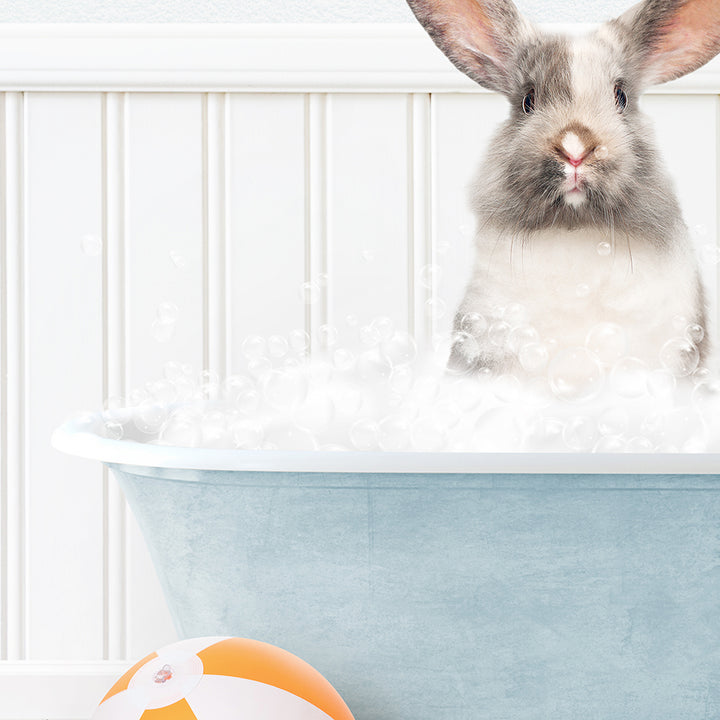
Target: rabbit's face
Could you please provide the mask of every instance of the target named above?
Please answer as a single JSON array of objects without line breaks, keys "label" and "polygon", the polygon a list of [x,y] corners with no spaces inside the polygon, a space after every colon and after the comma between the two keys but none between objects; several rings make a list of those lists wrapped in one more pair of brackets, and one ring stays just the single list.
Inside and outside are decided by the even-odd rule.
[{"label": "rabbit's face", "polygon": [[635,74],[611,38],[598,35],[580,38],[546,37],[540,35],[518,49],[510,93],[511,117],[499,134],[492,156],[507,192],[514,201],[525,203],[527,211],[542,224],[552,222],[572,225],[587,218],[613,218],[631,193],[633,182],[651,152],[644,123],[637,110]]}]

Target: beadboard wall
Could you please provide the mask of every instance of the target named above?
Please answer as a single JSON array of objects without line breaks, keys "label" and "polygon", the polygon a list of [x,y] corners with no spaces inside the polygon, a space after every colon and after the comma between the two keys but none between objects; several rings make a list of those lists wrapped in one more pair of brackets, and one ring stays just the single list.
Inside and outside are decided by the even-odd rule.
[{"label": "beadboard wall", "polygon": [[[96,463],[62,456],[48,445],[52,430],[74,411],[101,408],[103,401],[159,378],[165,361],[177,360],[224,375],[234,369],[246,334],[283,334],[302,327],[312,334],[325,322],[341,327],[350,313],[362,323],[384,314],[424,342],[447,327],[466,280],[471,251],[472,220],[467,208],[467,185],[494,128],[507,115],[505,100],[479,89],[457,72],[416,26],[2,26],[0,32],[0,720],[79,720],[86,717],[128,662],[176,638],[141,537],[113,479]],[[698,243],[716,317],[720,66],[715,62],[690,77],[654,91],[645,101]],[[178,308],[173,332],[158,335],[154,321],[163,302]],[[441,268],[431,283],[421,282],[422,269],[432,263]]]}]

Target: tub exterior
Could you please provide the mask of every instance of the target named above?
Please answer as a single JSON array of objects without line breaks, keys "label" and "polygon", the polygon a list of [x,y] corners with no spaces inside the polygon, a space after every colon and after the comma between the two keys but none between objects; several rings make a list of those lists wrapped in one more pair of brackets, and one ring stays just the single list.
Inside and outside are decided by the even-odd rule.
[{"label": "tub exterior", "polygon": [[381,473],[316,473],[176,470],[111,464],[144,532],[180,635],[243,635],[276,644],[306,659],[334,684],[358,720],[506,720],[574,719],[694,720],[720,716],[720,477],[715,475],[546,475]]}]

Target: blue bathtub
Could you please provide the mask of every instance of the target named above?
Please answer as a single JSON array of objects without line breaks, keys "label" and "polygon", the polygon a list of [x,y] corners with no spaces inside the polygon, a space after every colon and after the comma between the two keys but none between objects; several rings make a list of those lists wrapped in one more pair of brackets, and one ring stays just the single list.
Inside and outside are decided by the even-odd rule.
[{"label": "blue bathtub", "polygon": [[276,644],[304,658],[331,681],[359,720],[693,720],[720,717],[720,458],[716,455],[637,455],[251,452],[170,448],[101,438],[90,424],[68,423],[57,431],[53,443],[64,451],[106,462],[120,483],[144,533],[180,635],[241,635]]}]

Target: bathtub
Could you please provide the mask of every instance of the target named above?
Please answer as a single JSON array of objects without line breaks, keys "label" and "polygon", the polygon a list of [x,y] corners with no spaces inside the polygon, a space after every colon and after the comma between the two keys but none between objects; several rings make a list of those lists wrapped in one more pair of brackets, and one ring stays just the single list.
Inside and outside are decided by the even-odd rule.
[{"label": "bathtub", "polygon": [[310,662],[338,689],[358,720],[618,720],[696,720],[720,717],[720,458],[716,455],[645,455],[255,452],[171,448],[105,439],[88,420],[65,423],[53,436],[57,449],[106,463],[118,479],[144,534],[180,636],[242,635],[279,645]]}]

